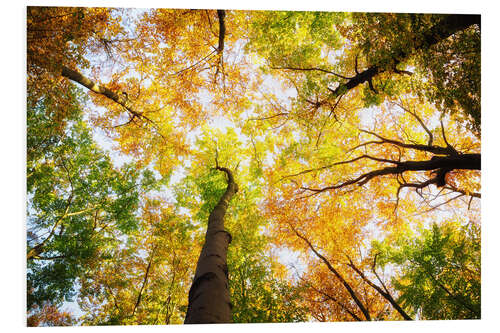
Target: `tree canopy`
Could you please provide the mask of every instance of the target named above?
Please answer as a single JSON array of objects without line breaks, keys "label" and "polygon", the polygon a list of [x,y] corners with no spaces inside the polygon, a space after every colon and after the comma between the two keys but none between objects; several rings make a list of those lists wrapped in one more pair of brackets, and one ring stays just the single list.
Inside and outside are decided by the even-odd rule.
[{"label": "tree canopy", "polygon": [[[481,317],[480,214],[481,182],[481,19],[480,15],[253,11],[198,9],[155,9],[27,7],[27,313],[29,326],[96,325],[147,325],[193,323],[477,319]],[[66,310],[68,302],[79,308],[79,314]]]}]

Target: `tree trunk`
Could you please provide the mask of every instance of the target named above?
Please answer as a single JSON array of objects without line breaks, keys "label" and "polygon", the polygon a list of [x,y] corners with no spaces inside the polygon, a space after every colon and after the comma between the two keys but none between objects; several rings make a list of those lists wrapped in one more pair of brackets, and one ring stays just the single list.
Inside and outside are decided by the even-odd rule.
[{"label": "tree trunk", "polygon": [[184,324],[230,323],[232,319],[230,298],[228,284],[227,251],[232,236],[224,228],[224,217],[230,200],[238,190],[237,184],[235,182],[232,173],[229,169],[217,166],[218,170],[223,171],[227,174],[228,184],[225,192],[209,216],[205,242],[198,260],[194,279],[189,292],[188,308]]},{"label": "tree trunk", "polygon": [[[414,41],[413,49],[418,50],[428,48],[434,45],[456,33],[476,24],[480,25],[480,15],[471,15],[456,14],[452,15],[449,15],[432,27],[419,39]],[[345,83],[340,85],[335,89],[330,92],[336,97],[348,91],[365,82],[370,82],[378,74],[388,70],[382,66],[374,64],[365,70],[359,73]],[[393,60],[394,67],[411,55],[412,49],[404,49],[398,51]]]}]

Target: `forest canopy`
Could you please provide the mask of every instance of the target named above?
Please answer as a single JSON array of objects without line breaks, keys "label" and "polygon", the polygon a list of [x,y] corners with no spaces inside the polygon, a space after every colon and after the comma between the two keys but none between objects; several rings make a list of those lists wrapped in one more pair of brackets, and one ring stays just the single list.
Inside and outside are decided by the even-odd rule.
[{"label": "forest canopy", "polygon": [[422,320],[481,319],[481,16],[465,14],[359,13],[341,12],[55,7],[26,7],[26,60],[27,98],[26,195],[27,326],[116,325],[159,325],[189,323]]}]

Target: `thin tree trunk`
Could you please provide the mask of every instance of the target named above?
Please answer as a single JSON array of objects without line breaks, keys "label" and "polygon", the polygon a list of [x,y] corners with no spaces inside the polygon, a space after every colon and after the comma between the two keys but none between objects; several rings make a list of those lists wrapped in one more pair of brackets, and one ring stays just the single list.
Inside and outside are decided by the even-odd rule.
[{"label": "thin tree trunk", "polygon": [[359,297],[358,297],[353,289],[340,273],[334,268],[328,260],[315,249],[310,241],[306,237],[299,233],[297,229],[293,225],[289,223],[289,225],[298,237],[305,241],[309,247],[317,257],[321,259],[328,268],[337,278],[344,286],[347,291],[365,317],[367,321],[371,321],[371,317],[367,308],[363,304]]},{"label": "thin tree trunk", "polygon": [[238,190],[237,184],[235,182],[231,170],[217,166],[216,169],[225,172],[228,178],[226,191],[212,211],[209,217],[207,230],[205,240],[197,265],[194,279],[189,292],[188,307],[184,324],[230,323],[232,319],[230,298],[228,284],[227,250],[232,238],[230,234],[224,228],[224,217],[230,200]]},{"label": "thin tree trunk", "polygon": [[151,268],[151,265],[153,261],[154,256],[156,247],[153,247],[152,253],[150,254],[150,258],[149,258],[144,277],[143,282],[139,291],[138,295],[137,300],[134,306],[131,317],[135,316],[136,311],[138,308],[142,299],[142,294],[147,284],[147,283]]},{"label": "thin tree trunk", "polygon": [[378,286],[366,277],[364,273],[357,267],[354,264],[352,260],[348,257],[349,262],[351,262],[347,265],[352,268],[365,282],[373,288],[392,305],[392,306],[404,319],[409,321],[413,320],[401,307],[387,290],[384,290]]}]

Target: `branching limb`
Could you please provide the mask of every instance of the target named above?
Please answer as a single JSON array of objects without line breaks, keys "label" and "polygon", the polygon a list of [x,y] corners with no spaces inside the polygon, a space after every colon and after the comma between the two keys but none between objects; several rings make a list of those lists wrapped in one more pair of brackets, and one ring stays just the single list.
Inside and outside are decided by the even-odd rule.
[{"label": "branching limb", "polygon": [[287,116],[290,114],[288,113],[278,113],[270,116],[258,118],[250,118],[247,120],[252,121],[259,121],[272,119],[278,117]]},{"label": "branching limb", "polygon": [[371,269],[374,274],[379,282],[387,293],[389,293],[389,291],[385,284],[378,274],[376,270],[376,261],[379,254],[380,253],[376,253],[374,256],[374,257]]},{"label": "branching limb", "polygon": [[212,51],[198,61],[191,65],[172,74],[172,76],[176,76],[183,73],[184,72],[191,70],[195,68],[203,62],[207,62],[213,58],[217,53],[217,49],[216,49]]},{"label": "branching limb", "polygon": [[[371,159],[396,164],[394,167],[387,167],[371,171],[363,174],[353,179],[334,185],[321,188],[313,188],[303,187],[301,188],[313,192],[317,194],[325,191],[337,189],[350,185],[356,184],[360,186],[364,185],[372,179],[376,177],[387,175],[397,175],[409,171],[430,171],[435,170],[436,176],[423,183],[413,184],[403,184],[403,187],[409,187],[422,188],[434,183],[438,186],[444,186],[443,181],[447,172],[454,169],[459,169],[480,170],[481,166],[481,154],[462,154],[455,156],[435,156],[429,160],[421,161],[410,161],[400,162],[369,157]],[[334,164],[342,164],[349,163],[368,156],[364,155],[349,161],[341,162]]]},{"label": "branching limb", "polygon": [[352,89],[363,83],[368,82],[371,90],[373,86],[370,82],[374,77],[381,73],[386,72],[391,70],[397,73],[402,71],[397,70],[396,66],[400,64],[404,59],[408,58],[413,50],[426,49],[436,44],[454,34],[465,29],[474,24],[480,24],[480,15],[449,15],[423,33],[423,37],[414,43],[413,47],[398,51],[400,53],[396,55],[392,59],[393,65],[390,69],[379,65],[373,65],[349,79],[346,83],[339,85],[336,89],[332,91],[332,95],[335,97]]},{"label": "branching limb", "polygon": [[408,144],[403,142],[387,138],[380,135],[371,131],[360,129],[360,131],[374,136],[380,139],[380,141],[370,141],[359,145],[351,149],[352,150],[356,149],[363,146],[370,144],[390,144],[404,148],[416,150],[429,152],[438,155],[447,155],[452,154],[457,152],[452,146],[442,147],[434,145],[412,144]]},{"label": "branching limb", "polygon": [[398,106],[404,111],[408,113],[414,117],[419,123],[428,135],[429,137],[427,145],[430,146],[432,146],[433,140],[433,134],[425,124],[421,118],[419,117],[415,111],[412,111],[408,108],[404,106],[402,101],[400,99],[399,103],[393,103]]},{"label": "branching limb", "polygon": [[122,92],[116,92],[111,90],[104,86],[98,84],[89,79],[80,73],[65,66],[62,67],[61,75],[73,81],[82,85],[87,88],[91,91],[106,97],[125,108],[131,115],[131,119],[128,121],[130,122],[135,118],[141,119],[150,124],[161,137],[166,141],[168,140],[165,137],[161,132],[157,124],[143,113],[136,110],[133,106],[129,99],[127,94]]},{"label": "branching limb", "polygon": [[349,284],[343,277],[331,264],[328,259],[327,259],[317,251],[310,241],[304,236],[290,223],[288,223],[290,227],[299,238],[306,242],[308,246],[318,258],[322,260],[322,261],[344,286],[356,304],[365,316],[366,320],[370,321],[371,319],[370,315],[367,309],[363,304],[352,288]]},{"label": "branching limb", "polygon": [[321,128],[316,141],[316,147],[318,147],[320,138],[321,138],[325,125],[326,127],[327,122],[332,115],[333,115],[336,121],[338,121],[338,119],[335,112],[337,107],[339,104],[341,100],[344,95],[343,94],[339,96],[337,100],[333,106],[330,105],[330,112],[324,122]]},{"label": "branching limb", "polygon": [[357,321],[362,321],[362,319],[358,317],[355,313],[348,308],[341,302],[338,299],[331,295],[315,287],[312,284],[297,273],[298,278],[307,284],[306,285],[318,293],[324,296],[328,299],[332,301],[339,306],[345,311],[354,319]]},{"label": "branching limb", "polygon": [[387,159],[385,159],[379,158],[364,154],[355,158],[348,160],[337,162],[324,166],[316,168],[308,169],[301,171],[297,173],[285,176],[282,177],[281,180],[298,176],[304,174],[331,168],[335,166],[352,163],[362,159],[368,159],[373,160],[378,162],[389,163],[398,165],[400,162]]},{"label": "branching limb", "polygon": [[284,66],[279,67],[275,66],[271,66],[270,68],[272,69],[281,70],[304,71],[317,71],[336,76],[337,77],[347,80],[352,79],[352,77],[347,77],[342,75],[322,68],[316,67],[304,67]]},{"label": "branching limb", "polygon": [[444,141],[451,153],[457,155],[455,154],[459,154],[458,153],[455,149],[447,140],[445,133],[444,125],[443,124],[442,119],[440,119],[441,128],[442,132],[442,136]]},{"label": "branching limb", "polygon": [[394,299],[384,286],[384,290],[370,280],[366,276],[353,262],[350,257],[346,255],[349,262],[347,265],[353,269],[366,283],[374,289],[389,302],[400,315],[406,320],[413,320],[399,305]]},{"label": "branching limb", "polygon": [[131,316],[133,317],[134,316],[136,311],[140,304],[142,297],[142,295],[147,283],[151,268],[156,249],[156,246],[154,246],[150,255],[146,269],[144,277],[143,282],[139,291],[136,302],[133,309]]}]

